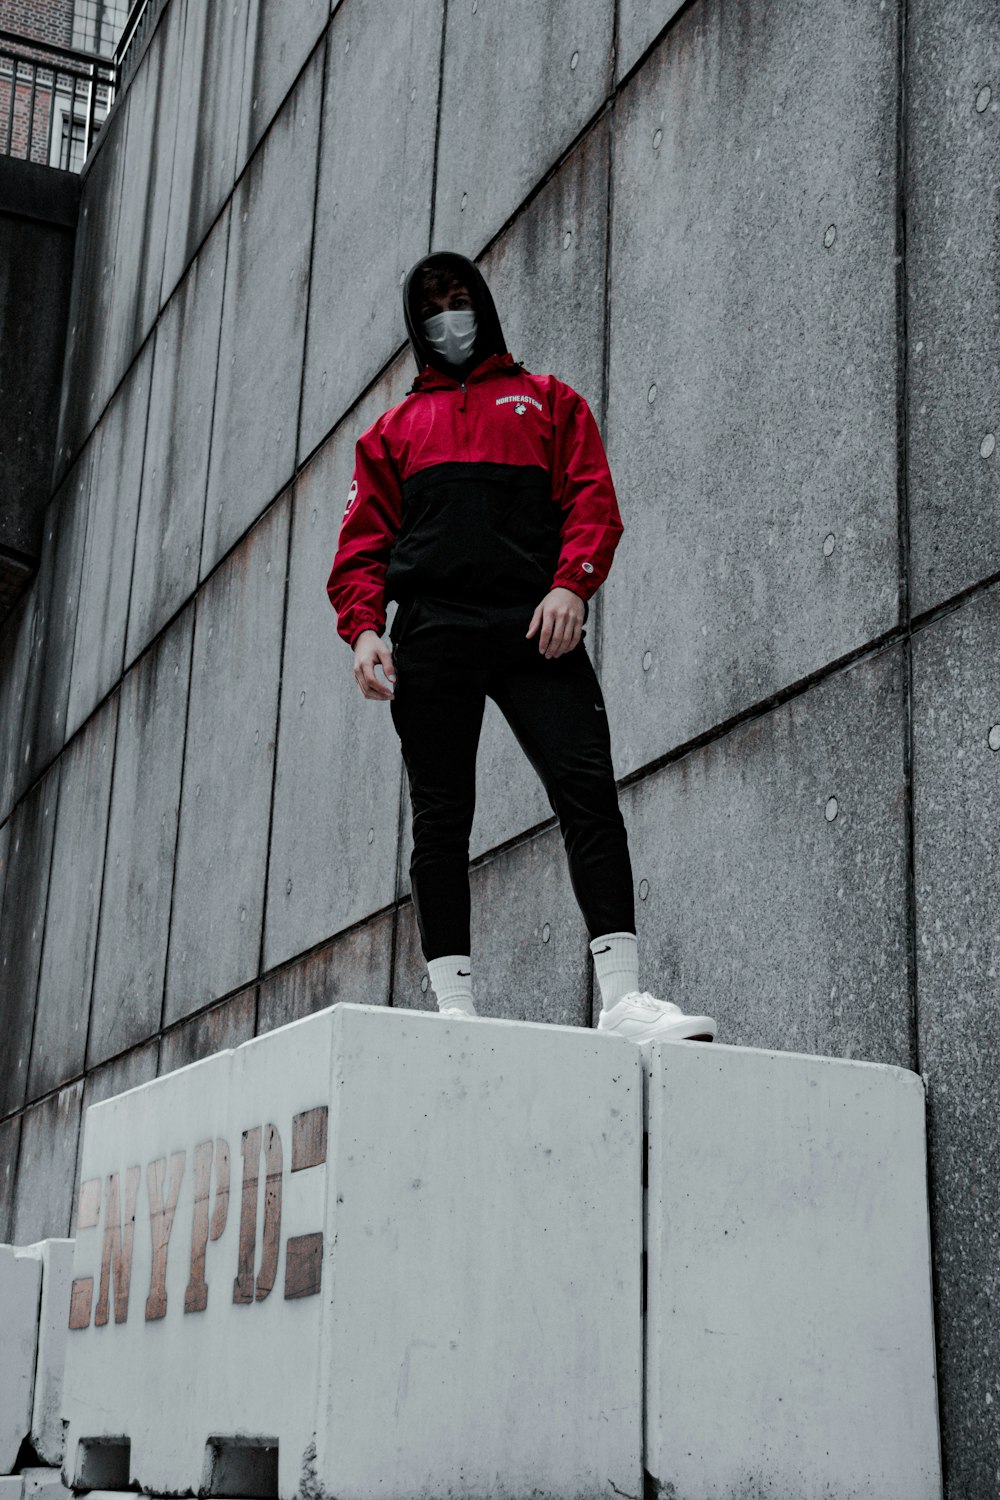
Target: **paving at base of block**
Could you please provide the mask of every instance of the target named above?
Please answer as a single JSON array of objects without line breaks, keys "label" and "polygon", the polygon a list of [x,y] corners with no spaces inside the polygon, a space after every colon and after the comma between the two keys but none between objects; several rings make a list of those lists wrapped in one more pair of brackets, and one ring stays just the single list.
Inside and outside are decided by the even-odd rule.
[{"label": "paving at base of block", "polygon": [[64,1401],[67,1473],[75,1487],[118,1491],[138,1483],[149,1494],[335,1494],[342,1500],[380,1495],[547,1496],[578,1500],[641,1487],[641,1372],[642,1098],[640,1053],[583,1028],[499,1020],[484,1026],[431,1013],[343,1003],[91,1107],[85,1121]]},{"label": "paving at base of block", "polygon": [[57,1468],[28,1467],[13,1475],[0,1478],[0,1500],[69,1500],[72,1492],[63,1485],[61,1471]]}]

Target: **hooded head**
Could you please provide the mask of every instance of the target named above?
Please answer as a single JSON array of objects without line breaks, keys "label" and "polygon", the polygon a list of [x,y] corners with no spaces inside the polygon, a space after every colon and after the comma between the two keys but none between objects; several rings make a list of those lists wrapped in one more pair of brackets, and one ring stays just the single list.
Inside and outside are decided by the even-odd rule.
[{"label": "hooded head", "polygon": [[[418,370],[421,374],[428,365],[460,380],[491,354],[505,354],[507,349],[491,292],[476,264],[459,252],[439,251],[423,257],[408,272],[403,288],[404,320]],[[445,294],[455,282],[463,284],[472,300],[441,317],[442,307],[434,298]],[[434,319],[429,329],[424,326],[429,314]]]}]

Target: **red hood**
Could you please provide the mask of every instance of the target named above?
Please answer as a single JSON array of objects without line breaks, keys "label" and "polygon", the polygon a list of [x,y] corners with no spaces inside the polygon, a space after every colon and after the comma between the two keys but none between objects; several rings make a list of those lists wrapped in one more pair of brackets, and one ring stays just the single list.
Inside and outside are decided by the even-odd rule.
[{"label": "red hood", "polygon": [[[492,354],[473,368],[465,378],[465,384],[484,379],[496,374],[516,371],[522,368],[508,351],[501,354]],[[431,365],[427,365],[413,381],[411,390],[421,392],[433,389],[454,389],[462,383],[458,377],[444,373]]]}]

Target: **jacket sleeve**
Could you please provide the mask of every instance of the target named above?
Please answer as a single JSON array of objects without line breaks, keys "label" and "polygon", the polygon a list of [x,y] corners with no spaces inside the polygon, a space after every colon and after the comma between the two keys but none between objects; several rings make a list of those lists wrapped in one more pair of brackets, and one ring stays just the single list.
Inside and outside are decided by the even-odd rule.
[{"label": "jacket sleeve", "polygon": [[337,633],[352,647],[363,630],[372,629],[381,634],[385,627],[384,583],[393,544],[401,525],[402,493],[398,474],[385,445],[380,419],[362,434],[355,446],[355,468],[340,529],[335,557],[326,587],[328,596],[338,616]]},{"label": "jacket sleeve", "polygon": [[607,577],[618,542],[624,529],[606,454],[597,424],[585,399],[563,382],[555,382],[553,403],[554,439],[552,474],[552,495],[564,515],[561,527],[562,547],[552,585],[569,589],[587,602]]}]

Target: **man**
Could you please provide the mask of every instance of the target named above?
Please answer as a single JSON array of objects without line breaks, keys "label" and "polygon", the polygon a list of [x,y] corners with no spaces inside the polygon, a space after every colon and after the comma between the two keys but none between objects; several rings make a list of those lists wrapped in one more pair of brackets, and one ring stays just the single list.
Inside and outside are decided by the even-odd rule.
[{"label": "man", "polygon": [[[590,598],[606,577],[623,527],[600,433],[585,400],[556,376],[531,374],[508,353],[492,296],[476,264],[461,254],[442,251],[425,256],[408,272],[403,289],[404,320],[419,374],[402,402],[379,417],[357,440],[355,469],[326,591],[338,615],[338,633],[354,650],[354,676],[365,699],[387,700],[409,779],[413,815],[412,898],[429,976],[441,1013],[475,1018],[470,950],[469,840],[475,805],[475,761],[487,694],[496,702],[544,785],[563,834],[572,885],[588,929],[603,1004],[597,1029],[639,1041],[664,1038],[714,1040],[715,1022],[638,991],[632,872],[624,823],[619,809],[602,691],[583,642]],[[388,599],[398,601],[388,648],[381,639]],[[394,692],[375,676],[380,666]]]}]

